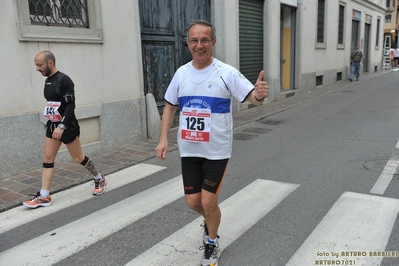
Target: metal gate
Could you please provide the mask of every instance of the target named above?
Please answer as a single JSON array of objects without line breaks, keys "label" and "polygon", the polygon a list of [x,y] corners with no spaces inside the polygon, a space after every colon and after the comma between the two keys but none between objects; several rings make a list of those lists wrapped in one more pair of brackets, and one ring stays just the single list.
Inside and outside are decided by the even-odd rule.
[{"label": "metal gate", "polygon": [[370,31],[371,25],[366,23],[365,25],[364,40],[363,59],[363,72],[369,72],[369,57],[370,39]]},{"label": "metal gate", "polygon": [[350,54],[353,51],[357,43],[360,47],[359,38],[359,22],[354,20],[352,20],[352,26],[351,43],[351,49]]},{"label": "metal gate", "polygon": [[188,25],[192,20],[203,19],[210,21],[210,0],[139,0],[140,20],[142,48],[144,83],[144,94],[152,93],[156,100],[159,110],[164,106],[164,95],[174,73],[178,67],[191,60],[191,55],[186,44],[186,40],[187,34],[186,30]]},{"label": "metal gate", "polygon": [[251,82],[255,83],[258,77],[259,73],[263,68],[263,0],[239,0],[239,36],[240,58],[240,72],[246,76]]}]

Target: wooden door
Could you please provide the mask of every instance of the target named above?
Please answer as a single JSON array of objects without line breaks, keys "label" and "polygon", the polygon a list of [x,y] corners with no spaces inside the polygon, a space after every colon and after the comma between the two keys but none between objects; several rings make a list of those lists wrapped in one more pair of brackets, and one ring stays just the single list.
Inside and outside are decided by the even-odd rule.
[{"label": "wooden door", "polygon": [[187,27],[191,21],[198,19],[204,19],[210,21],[210,0],[139,0],[140,20],[142,48],[144,83],[144,94],[152,93],[156,100],[159,109],[161,110],[164,105],[164,95],[169,84],[177,68],[191,60],[191,55],[186,44],[187,31]]}]

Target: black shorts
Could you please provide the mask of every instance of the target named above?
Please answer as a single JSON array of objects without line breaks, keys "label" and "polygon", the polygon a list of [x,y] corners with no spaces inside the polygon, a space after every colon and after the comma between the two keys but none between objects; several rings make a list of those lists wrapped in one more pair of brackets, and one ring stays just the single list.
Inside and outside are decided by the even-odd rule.
[{"label": "black shorts", "polygon": [[228,159],[216,160],[209,160],[205,158],[193,157],[182,157],[181,160],[182,171],[184,190],[185,194],[193,194],[201,192],[201,189],[203,189],[214,194],[218,194],[220,190],[225,173],[227,167]]},{"label": "black shorts", "polygon": [[[75,122],[71,125],[67,126],[62,135],[60,141],[65,144],[68,144],[72,142],[76,139],[76,137],[80,136],[80,128],[78,123]],[[46,125],[46,137],[48,138],[52,138],[53,130],[57,127],[59,123],[51,122],[49,119]]]}]

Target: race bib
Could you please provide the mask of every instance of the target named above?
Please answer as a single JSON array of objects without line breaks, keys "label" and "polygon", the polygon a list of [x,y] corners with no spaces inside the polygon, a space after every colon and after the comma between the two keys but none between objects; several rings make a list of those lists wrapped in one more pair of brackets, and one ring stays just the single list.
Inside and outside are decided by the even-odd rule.
[{"label": "race bib", "polygon": [[48,101],[44,109],[43,115],[51,121],[54,122],[60,122],[62,119],[62,117],[58,111],[59,108],[61,104],[61,102],[56,102]]},{"label": "race bib", "polygon": [[211,109],[192,108],[184,107],[180,115],[181,136],[182,140],[194,142],[210,142],[211,122]]}]

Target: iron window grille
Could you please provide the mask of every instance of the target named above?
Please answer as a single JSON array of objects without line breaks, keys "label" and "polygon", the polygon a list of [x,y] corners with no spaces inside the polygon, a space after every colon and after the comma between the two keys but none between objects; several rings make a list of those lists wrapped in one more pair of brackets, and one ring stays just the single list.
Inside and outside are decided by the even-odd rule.
[{"label": "iron window grille", "polygon": [[28,0],[29,4],[29,8],[30,20],[32,25],[43,25],[52,26],[84,28],[89,28],[89,16],[88,11],[87,0]]},{"label": "iron window grille", "polygon": [[325,0],[318,0],[318,7],[317,26],[317,43],[324,43],[324,36],[325,10]]},{"label": "iron window grille", "polygon": [[376,42],[375,46],[378,47],[379,45],[380,28],[380,18],[377,19],[376,34]]},{"label": "iron window grille", "polygon": [[339,8],[339,15],[338,32],[338,44],[344,44],[344,22],[345,6],[340,5]]}]

